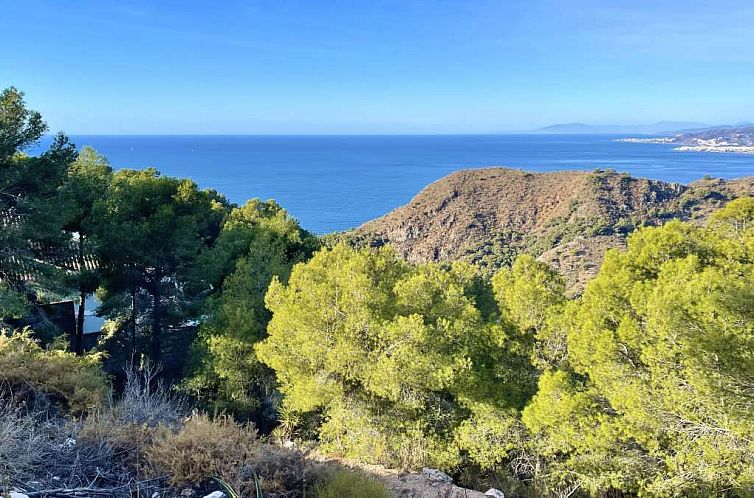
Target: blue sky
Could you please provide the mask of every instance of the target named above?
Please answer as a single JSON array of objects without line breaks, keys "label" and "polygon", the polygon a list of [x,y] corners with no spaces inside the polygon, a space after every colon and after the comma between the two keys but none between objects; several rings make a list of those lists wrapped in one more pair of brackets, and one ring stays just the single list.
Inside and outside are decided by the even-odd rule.
[{"label": "blue sky", "polygon": [[754,1],[540,0],[368,0],[150,1],[4,0],[2,9],[5,20],[1,31],[0,86],[15,85],[26,92],[29,104],[44,113],[53,130],[64,129],[70,134],[249,133],[479,133],[529,129],[560,122],[643,124],[660,120],[691,120],[717,124],[754,119]]}]

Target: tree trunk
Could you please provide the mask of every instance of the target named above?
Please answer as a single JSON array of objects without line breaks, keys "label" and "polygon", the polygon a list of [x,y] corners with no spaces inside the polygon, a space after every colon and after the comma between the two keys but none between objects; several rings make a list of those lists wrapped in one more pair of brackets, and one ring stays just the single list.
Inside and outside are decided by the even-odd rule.
[{"label": "tree trunk", "polygon": [[132,361],[137,351],[137,338],[136,321],[137,317],[136,294],[136,287],[131,288],[131,328],[132,350]]},{"label": "tree trunk", "polygon": [[[74,347],[76,355],[83,355],[84,349],[84,322],[86,306],[86,293],[82,282],[80,280],[79,285],[79,303],[75,334],[75,343]],[[78,255],[78,268],[79,276],[81,276],[85,270],[84,251],[84,236],[79,232]]]},{"label": "tree trunk", "polygon": [[153,318],[151,339],[150,346],[150,353],[151,359],[156,365],[160,363],[161,357],[161,342],[162,314],[163,312],[161,302],[160,281],[161,279],[158,274],[155,278],[153,293],[153,309],[152,318]]},{"label": "tree trunk", "polygon": [[83,355],[84,351],[84,322],[86,306],[86,294],[84,290],[80,290],[79,297],[80,300],[78,308],[78,313],[76,326],[75,347],[75,353],[78,355]]}]

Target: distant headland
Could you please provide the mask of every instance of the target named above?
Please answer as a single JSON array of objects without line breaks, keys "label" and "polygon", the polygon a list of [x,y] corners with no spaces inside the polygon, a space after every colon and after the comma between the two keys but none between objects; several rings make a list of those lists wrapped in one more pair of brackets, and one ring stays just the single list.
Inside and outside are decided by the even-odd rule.
[{"label": "distant headland", "polygon": [[671,144],[679,145],[673,150],[679,151],[754,154],[754,125],[748,124],[743,126],[723,126],[676,134],[672,136],[645,138],[624,138],[616,140],[620,142]]},{"label": "distant headland", "polygon": [[594,125],[579,123],[556,124],[533,130],[532,133],[570,134],[668,134],[694,130],[710,128],[711,125],[697,122],[677,121],[661,121],[651,124],[627,125],[623,124],[607,125]]}]

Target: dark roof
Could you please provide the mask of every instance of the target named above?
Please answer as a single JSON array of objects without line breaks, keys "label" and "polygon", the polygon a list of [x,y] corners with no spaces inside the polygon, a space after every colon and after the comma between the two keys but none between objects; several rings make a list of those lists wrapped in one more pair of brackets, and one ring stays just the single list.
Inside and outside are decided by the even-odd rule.
[{"label": "dark roof", "polygon": [[[84,254],[83,261],[79,263],[78,250],[79,241],[73,237],[66,246],[58,246],[36,242],[29,242],[29,247],[34,255],[34,259],[24,258],[11,254],[0,259],[0,281],[3,277],[18,282],[32,281],[39,275],[40,267],[50,265],[58,269],[69,272],[76,272],[82,270],[94,270],[98,268],[98,262],[93,254],[89,253]],[[14,211],[0,212],[0,227],[4,229],[19,227],[24,217]]]},{"label": "dark roof", "polygon": [[79,240],[73,238],[69,243],[67,247],[61,247],[47,246],[36,244],[34,248],[43,262],[50,264],[58,268],[69,271],[94,270],[98,268],[98,262],[93,254],[86,252],[83,256],[83,261],[79,262],[78,251]]}]

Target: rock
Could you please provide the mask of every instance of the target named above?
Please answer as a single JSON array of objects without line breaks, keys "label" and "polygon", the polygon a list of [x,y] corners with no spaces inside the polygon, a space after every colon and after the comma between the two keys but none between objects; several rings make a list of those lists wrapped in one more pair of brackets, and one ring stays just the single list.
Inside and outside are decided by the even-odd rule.
[{"label": "rock", "polygon": [[422,473],[423,476],[432,481],[447,484],[452,484],[453,480],[450,476],[443,472],[439,470],[430,468],[423,468]]},{"label": "rock", "polygon": [[490,488],[486,493],[485,491],[485,496],[487,496],[495,498],[505,498],[505,494],[502,491],[495,488]]},{"label": "rock", "polygon": [[191,497],[195,495],[196,493],[193,489],[189,488],[186,488],[181,491],[180,496],[185,497]]},{"label": "rock", "polygon": [[28,495],[19,492],[13,491],[11,491],[9,495],[10,498],[29,498]]},{"label": "rock", "polygon": [[215,491],[203,497],[206,498],[226,498],[226,496],[223,492],[219,491]]},{"label": "rock", "polygon": [[387,486],[393,497],[400,498],[490,498],[481,492],[463,488],[456,486],[452,483],[442,482],[431,480],[423,474],[404,474],[397,476],[391,476],[386,479]]}]

